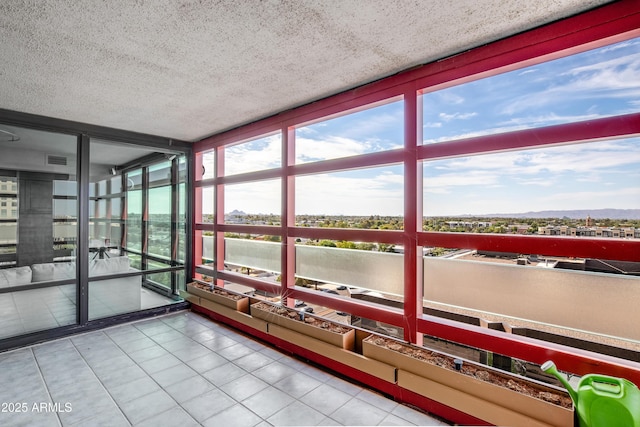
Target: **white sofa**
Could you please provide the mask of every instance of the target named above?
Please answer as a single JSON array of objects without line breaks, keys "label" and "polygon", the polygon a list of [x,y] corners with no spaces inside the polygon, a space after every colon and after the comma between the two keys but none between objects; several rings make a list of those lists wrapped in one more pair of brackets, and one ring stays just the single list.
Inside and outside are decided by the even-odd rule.
[{"label": "white sofa", "polygon": [[[112,315],[140,310],[141,306],[141,275],[121,278],[101,280],[93,280],[89,282],[89,318],[98,318]],[[28,266],[0,269],[0,288],[19,286],[46,281],[72,279],[76,276],[76,262],[62,262],[60,263],[45,263]],[[101,276],[113,274],[138,271],[130,267],[129,257],[124,256],[101,259],[89,260],[89,278],[95,278]]]}]

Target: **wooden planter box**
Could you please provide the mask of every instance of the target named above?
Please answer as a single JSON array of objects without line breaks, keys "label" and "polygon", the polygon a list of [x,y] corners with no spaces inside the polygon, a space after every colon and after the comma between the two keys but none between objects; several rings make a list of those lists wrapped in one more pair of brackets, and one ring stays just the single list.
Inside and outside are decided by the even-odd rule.
[{"label": "wooden planter box", "polygon": [[[363,356],[383,362],[398,368],[397,381],[399,386],[470,415],[496,425],[560,426],[573,427],[573,410],[512,389],[481,380],[473,376],[427,362],[374,343],[374,338],[363,340]],[[471,365],[507,380],[515,388],[517,383],[523,383],[543,393],[551,393],[569,399],[566,392],[480,365],[465,361],[465,365]],[[441,363],[453,358],[447,355],[442,355]]]},{"label": "wooden planter box", "polygon": [[326,357],[343,364],[362,371],[388,382],[391,383],[396,383],[396,371],[395,367],[379,361],[369,358],[357,353],[323,341],[312,337],[272,323],[269,327],[269,334],[288,342],[297,345],[315,353]]},{"label": "wooden planter box", "polygon": [[200,298],[200,306],[220,315],[238,322],[262,332],[268,333],[269,324],[265,321],[225,305],[223,305],[213,301]]},{"label": "wooden planter box", "polygon": [[[355,329],[349,329],[344,332],[337,332],[318,326],[285,316],[261,309],[257,304],[252,304],[250,308],[251,316],[262,319],[269,323],[280,326],[299,333],[350,351],[354,351],[355,341]],[[309,318],[313,318],[318,325],[324,322],[331,324],[330,322],[308,316]],[[346,329],[349,327],[345,325],[338,325]]]},{"label": "wooden planter box", "polygon": [[249,296],[241,296],[241,298],[233,298],[224,294],[224,293],[236,296],[238,295],[214,286],[212,291],[207,291],[195,286],[195,283],[187,284],[187,292],[191,294],[199,297],[203,300],[208,300],[243,313],[249,313]]}]

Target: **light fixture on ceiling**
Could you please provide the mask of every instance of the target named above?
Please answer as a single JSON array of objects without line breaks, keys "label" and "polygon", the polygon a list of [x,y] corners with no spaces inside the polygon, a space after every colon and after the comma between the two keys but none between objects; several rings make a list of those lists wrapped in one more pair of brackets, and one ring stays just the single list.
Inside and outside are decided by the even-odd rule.
[{"label": "light fixture on ceiling", "polygon": [[118,168],[114,166],[109,169],[110,174],[114,176],[116,175],[118,171],[117,169]]},{"label": "light fixture on ceiling", "polygon": [[5,142],[15,142],[20,140],[20,137],[16,134],[7,130],[1,129],[0,130],[0,141]]}]

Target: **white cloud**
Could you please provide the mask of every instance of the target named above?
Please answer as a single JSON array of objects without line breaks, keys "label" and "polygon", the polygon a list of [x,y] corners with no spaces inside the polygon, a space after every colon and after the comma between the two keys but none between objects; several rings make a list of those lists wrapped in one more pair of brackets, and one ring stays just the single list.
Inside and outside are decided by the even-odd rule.
[{"label": "white cloud", "polygon": [[257,140],[228,147],[224,149],[225,163],[225,175],[230,175],[252,171],[256,171],[273,168],[281,166],[281,137],[279,134]]},{"label": "white cloud", "polygon": [[501,125],[510,126],[508,125],[523,126],[526,128],[533,128],[547,126],[560,123],[567,123],[592,120],[603,116],[595,113],[576,115],[559,115],[553,112],[550,112],[543,115],[533,116],[527,116],[514,118],[498,123]]},{"label": "white cloud", "polygon": [[440,92],[436,92],[438,97],[445,103],[448,104],[452,105],[456,105],[464,103],[465,99],[461,96],[453,93],[449,91],[444,91]]},{"label": "white cloud", "polygon": [[474,117],[478,115],[477,114],[476,112],[465,113],[461,113],[457,112],[452,114],[443,113],[439,113],[440,120],[441,119],[445,121],[458,120],[466,120]]},{"label": "white cloud", "polygon": [[585,183],[585,185],[603,185],[605,180],[623,173],[630,181],[639,180],[627,174],[623,168],[640,164],[640,145],[629,141],[602,141],[594,143],[542,148],[532,150],[507,152],[427,162],[424,167],[424,183],[426,192],[445,194],[456,188],[465,187],[474,188],[501,185],[514,188],[520,185],[532,187],[547,188]]},{"label": "white cloud", "polygon": [[440,122],[429,122],[425,124],[422,126],[425,128],[440,128],[442,127],[442,123]]},{"label": "white cloud", "polygon": [[298,163],[322,160],[352,156],[366,153],[371,149],[372,145],[370,141],[360,141],[339,136],[328,136],[322,139],[296,138],[296,160]]},{"label": "white cloud", "polygon": [[575,67],[558,75],[565,78],[553,77],[553,85],[534,94],[530,93],[517,97],[503,108],[502,113],[510,115],[560,103],[564,105],[570,105],[580,100],[606,98],[631,98],[640,96],[640,53],[638,53],[583,66]]},{"label": "white cloud", "polygon": [[308,214],[381,215],[403,215],[403,190],[404,176],[396,171],[374,169],[369,177],[359,171],[355,173],[321,174],[296,178],[296,214]]}]

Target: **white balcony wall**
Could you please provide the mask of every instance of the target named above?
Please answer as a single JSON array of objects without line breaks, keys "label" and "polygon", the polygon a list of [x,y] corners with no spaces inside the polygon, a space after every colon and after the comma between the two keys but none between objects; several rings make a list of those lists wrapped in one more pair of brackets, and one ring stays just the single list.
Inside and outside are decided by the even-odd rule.
[{"label": "white balcony wall", "polygon": [[[314,246],[296,245],[296,275],[302,278],[324,282],[352,286],[392,294],[403,295],[403,256],[398,254]],[[281,249],[280,243],[240,239],[225,239],[225,263],[233,265],[280,273]],[[203,258],[213,260],[213,237],[203,235]]]},{"label": "white balcony wall", "polygon": [[425,300],[524,319],[633,340],[640,340],[640,328],[636,327],[640,319],[636,305],[640,299],[640,278],[599,273],[570,271],[531,266],[506,265],[436,258],[424,258],[424,296]]},{"label": "white balcony wall", "polygon": [[383,292],[389,294],[404,295],[403,276],[403,255],[398,254],[326,247],[297,245],[296,250],[296,275],[302,278],[345,285]]},{"label": "white balcony wall", "polygon": [[269,272],[280,273],[281,267],[281,252],[282,244],[275,242],[271,242],[231,238],[225,238],[225,264],[230,264],[236,266],[248,267],[253,269],[269,271]]}]

